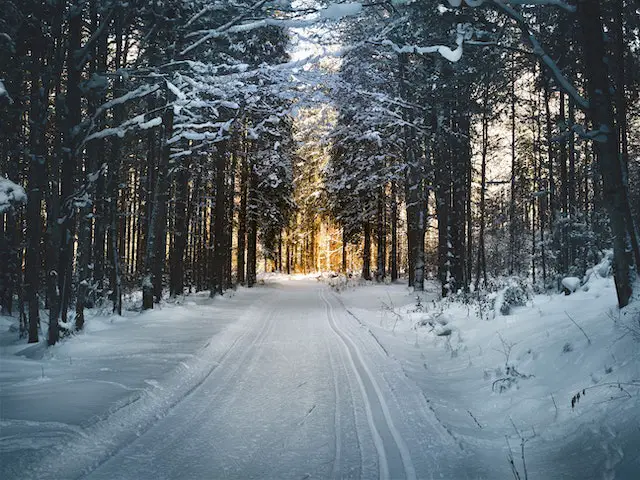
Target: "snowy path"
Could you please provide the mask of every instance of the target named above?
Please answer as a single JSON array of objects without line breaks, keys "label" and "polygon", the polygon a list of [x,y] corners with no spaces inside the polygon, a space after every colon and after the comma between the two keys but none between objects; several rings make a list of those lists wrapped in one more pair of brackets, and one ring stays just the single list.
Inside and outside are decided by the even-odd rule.
[{"label": "snowy path", "polygon": [[[282,282],[269,288],[260,305],[238,319],[235,336],[215,335],[186,370],[188,380],[182,383],[177,379],[159,385],[154,394],[114,415],[67,447],[71,455],[43,460],[41,469],[34,470],[40,477],[105,479],[148,478],[158,479],[265,478],[281,479],[330,478],[430,478],[441,474],[434,456],[440,447],[450,448],[452,441],[434,418],[421,392],[402,373],[396,361],[389,357],[366,328],[359,324],[325,286],[313,280]],[[226,349],[215,346],[227,342]]]}]

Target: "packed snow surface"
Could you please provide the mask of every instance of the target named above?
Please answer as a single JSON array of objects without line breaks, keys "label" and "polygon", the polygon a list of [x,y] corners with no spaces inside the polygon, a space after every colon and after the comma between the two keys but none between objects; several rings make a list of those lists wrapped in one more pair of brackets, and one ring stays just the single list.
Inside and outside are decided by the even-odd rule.
[{"label": "packed snow surface", "polygon": [[[2,333],[0,384],[0,478],[192,479],[413,478],[478,479],[514,478],[508,460],[509,444],[521,475],[520,440],[525,437],[528,478],[632,478],[640,470],[638,440],[640,436],[638,389],[628,385],[639,377],[638,343],[624,318],[618,318],[611,279],[593,278],[590,289],[569,295],[536,296],[525,306],[489,320],[481,320],[464,304],[435,302],[435,293],[423,295],[419,302],[405,285],[340,285],[331,288],[313,278],[274,276],[259,287],[212,300],[203,295],[187,296],[179,306],[166,304],[149,313],[128,313],[124,318],[99,316],[97,311],[88,319],[86,331],[49,349],[42,344],[27,346],[11,331]],[[2,330],[16,323],[3,317]],[[571,396],[588,389],[577,403]]]}]

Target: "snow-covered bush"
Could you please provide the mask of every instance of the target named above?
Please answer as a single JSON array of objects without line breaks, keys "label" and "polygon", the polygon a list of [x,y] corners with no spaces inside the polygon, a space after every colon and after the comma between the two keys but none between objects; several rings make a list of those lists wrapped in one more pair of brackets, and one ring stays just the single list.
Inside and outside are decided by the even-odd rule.
[{"label": "snow-covered bush", "polygon": [[518,281],[505,288],[502,293],[502,296],[497,298],[502,300],[499,306],[500,314],[505,315],[510,315],[512,307],[518,307],[525,306],[527,301],[530,297],[529,293],[525,285]]},{"label": "snow-covered bush", "polygon": [[465,295],[464,303],[470,303],[475,309],[478,316],[482,319],[489,320],[499,315],[509,315],[513,307],[525,306],[527,301],[531,298],[532,293],[531,288],[526,282],[526,280],[518,277],[510,277],[491,280],[486,288]]}]

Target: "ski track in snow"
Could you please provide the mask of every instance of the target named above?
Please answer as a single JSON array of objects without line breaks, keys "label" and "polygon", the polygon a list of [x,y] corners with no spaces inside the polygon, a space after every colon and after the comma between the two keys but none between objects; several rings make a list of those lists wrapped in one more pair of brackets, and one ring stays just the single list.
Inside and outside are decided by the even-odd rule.
[{"label": "ski track in snow", "polygon": [[[348,354],[351,366],[357,378],[365,403],[369,424],[375,439],[380,463],[380,478],[386,479],[391,478],[399,478],[416,479],[416,473],[407,447],[394,424],[380,388],[367,365],[360,351],[350,338],[339,328],[335,320],[333,304],[327,299],[323,289],[320,294],[327,307],[327,317],[332,330],[342,343]],[[398,450],[401,459],[401,463],[404,470],[404,475],[397,471],[398,463],[389,466],[389,457],[397,455],[393,450]],[[395,449],[390,445],[389,437],[383,438],[380,430],[388,430],[395,445]]]},{"label": "ski track in snow", "polygon": [[404,376],[398,362],[381,350],[380,345],[325,285],[305,280],[270,287],[225,330],[213,336],[195,355],[176,364],[176,370],[164,380],[145,381],[148,387],[110,407],[98,420],[68,434],[61,445],[44,450],[39,462],[24,472],[23,478],[54,479],[183,478],[265,478],[282,480],[292,478],[351,478],[414,479],[438,476],[438,466],[431,448],[433,440],[451,445],[450,439],[441,442],[442,430],[427,407],[419,389]]}]

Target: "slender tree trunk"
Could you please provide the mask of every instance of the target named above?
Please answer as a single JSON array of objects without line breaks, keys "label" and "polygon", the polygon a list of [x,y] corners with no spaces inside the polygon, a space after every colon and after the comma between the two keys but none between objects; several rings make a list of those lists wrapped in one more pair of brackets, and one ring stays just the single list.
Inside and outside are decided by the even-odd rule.
[{"label": "slender tree trunk", "polygon": [[[122,315],[122,301],[120,259],[117,240],[119,186],[119,182],[122,147],[122,141],[119,137],[113,136],[111,145],[110,160],[108,167],[108,175],[106,188],[108,197],[107,201],[109,220],[108,227],[107,254],[109,258],[109,287],[111,291],[111,297],[113,304],[113,311],[119,315]],[[116,70],[123,66],[123,12],[119,10],[114,21],[114,32],[115,52],[114,65]],[[124,120],[125,111],[123,105],[116,105],[113,110],[113,126],[120,125]],[[115,97],[123,93],[123,78],[118,75],[114,81],[113,91]]]},{"label": "slender tree trunk", "polygon": [[385,266],[385,253],[384,253],[386,241],[386,236],[384,226],[384,207],[385,203],[383,187],[379,187],[378,191],[377,208],[377,264],[376,281],[382,281],[386,275]]},{"label": "slender tree trunk", "polygon": [[516,98],[515,89],[516,79],[515,56],[512,56],[510,91],[510,108],[511,130],[511,166],[510,189],[509,218],[509,274],[512,275],[516,272],[516,262],[515,258],[517,254],[516,237],[517,233],[516,226]]},{"label": "slender tree trunk", "polygon": [[[391,210],[390,214],[391,228],[391,252],[390,257],[391,281],[393,282],[398,279],[398,265],[397,261],[398,257],[398,211],[397,188],[396,180],[393,180],[391,186]],[[346,251],[345,249],[343,261],[343,271],[346,271]]]},{"label": "slender tree trunk", "polygon": [[[63,202],[61,213],[61,246],[58,271],[61,299],[61,319],[66,322],[68,310],[72,292],[73,256],[75,229],[75,207],[72,199],[75,193],[78,164],[82,159],[78,147],[76,127],[81,123],[81,69],[76,53],[81,49],[81,42],[83,19],[83,7],[70,10],[68,39],[67,66],[67,86],[65,104],[67,114],[65,121],[63,157],[61,184],[61,195]],[[49,318],[49,345],[56,343],[59,333],[57,318]]]},{"label": "slender tree trunk", "polygon": [[226,205],[227,207],[226,216],[225,233],[224,237],[225,241],[225,283],[224,288],[229,289],[233,287],[232,269],[233,249],[233,231],[235,208],[235,184],[237,164],[238,157],[241,146],[238,135],[235,133],[232,145],[232,151],[231,164],[229,169]]},{"label": "slender tree trunk", "polygon": [[175,297],[184,294],[184,276],[185,252],[187,245],[188,233],[188,227],[191,217],[190,213],[191,207],[187,208],[189,173],[189,165],[187,163],[176,167],[177,171],[175,175],[175,184],[176,198],[174,212],[174,216],[175,220],[173,232],[173,240],[170,252],[170,296]]},{"label": "slender tree trunk", "polygon": [[346,275],[347,271],[347,237],[346,230],[343,226],[342,231],[342,265],[341,263],[342,269],[342,273]]},{"label": "slender tree trunk", "polygon": [[365,220],[364,227],[364,240],[363,257],[362,278],[365,280],[371,280],[371,269],[370,265],[371,257],[371,227],[369,222]]},{"label": "slender tree trunk", "polygon": [[482,129],[482,146],[481,169],[480,206],[479,230],[478,245],[478,252],[476,268],[475,289],[477,291],[479,287],[481,276],[483,280],[483,287],[487,286],[486,258],[485,245],[486,204],[486,167],[488,151],[488,144],[489,140],[488,135],[489,117],[489,81],[487,80],[485,87],[483,98]]},{"label": "slender tree trunk", "polygon": [[227,155],[226,142],[218,142],[216,149],[216,168],[214,220],[214,240],[213,263],[212,281],[210,294],[212,297],[218,294],[222,295],[224,288],[224,271],[225,259],[224,234],[225,224],[227,220],[226,211],[226,191],[225,186]]},{"label": "slender tree trunk", "polygon": [[256,174],[249,164],[249,178],[250,180],[248,194],[247,221],[247,286],[252,288],[255,284],[257,279],[257,231],[258,227],[257,222],[258,211],[257,198],[257,183]]},{"label": "slender tree trunk", "polygon": [[[576,202],[576,185],[577,181],[576,174],[576,159],[575,138],[572,133],[569,137],[569,161],[568,184],[568,197],[567,201],[569,221],[568,241],[569,243],[569,264],[572,265],[576,259],[576,242],[572,234],[576,220],[577,207]],[[571,127],[575,122],[575,107],[573,101],[569,97],[568,124]],[[585,171],[585,178],[587,177]]]},{"label": "slender tree trunk", "polygon": [[247,154],[246,147],[245,147],[242,155],[240,167],[240,203],[238,215],[237,248],[237,280],[239,284],[245,285],[245,258],[247,227],[247,207],[248,185],[248,177]]},{"label": "slender tree trunk", "polygon": [[29,313],[28,328],[28,343],[38,343],[39,317],[39,300],[38,295],[41,266],[41,256],[42,226],[41,207],[46,175],[46,149],[44,133],[46,118],[47,99],[43,95],[41,87],[41,52],[38,47],[42,43],[42,38],[36,38],[31,51],[30,83],[31,82],[29,119],[31,125],[29,147],[29,168],[26,221],[26,239],[27,245],[25,263],[25,273],[24,284]]}]

